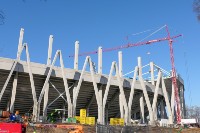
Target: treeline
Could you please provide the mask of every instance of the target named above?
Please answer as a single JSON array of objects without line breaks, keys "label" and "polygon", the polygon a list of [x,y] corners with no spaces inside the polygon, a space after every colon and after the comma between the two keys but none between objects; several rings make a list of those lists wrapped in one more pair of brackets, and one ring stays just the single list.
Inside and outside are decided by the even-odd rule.
[{"label": "treeline", "polygon": [[[191,119],[191,118],[195,119],[200,120],[200,106],[186,106],[186,118]],[[198,120],[198,122],[199,122],[199,121]]]}]

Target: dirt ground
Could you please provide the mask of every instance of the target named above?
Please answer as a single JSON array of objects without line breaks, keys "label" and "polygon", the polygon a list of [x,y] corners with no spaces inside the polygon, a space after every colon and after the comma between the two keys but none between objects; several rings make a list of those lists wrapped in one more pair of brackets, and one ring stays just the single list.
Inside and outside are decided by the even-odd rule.
[{"label": "dirt ground", "polygon": [[[67,133],[71,131],[75,131],[72,129],[73,130],[68,129],[56,128],[53,127],[39,128],[40,127],[36,128],[35,126],[35,128],[28,126],[26,130],[26,133],[33,133],[35,131],[37,133]],[[95,126],[83,125],[83,127],[84,133],[95,133],[96,131],[96,130]]]},{"label": "dirt ground", "polygon": [[[200,128],[193,128],[181,129],[183,130],[179,129],[162,128],[160,127],[150,127],[152,128],[143,127],[135,128],[133,132],[133,130],[127,131],[129,130],[122,130],[122,127],[115,127],[115,130],[110,130],[110,133],[130,133],[128,132],[133,133],[200,133]],[[35,129],[35,132],[38,133],[67,133],[71,131],[73,131],[68,129],[54,128],[55,127],[49,128],[50,127],[46,128],[37,128],[33,129],[33,127],[29,127],[31,126],[27,127],[26,132],[27,133],[33,133]],[[96,133],[96,128],[95,126],[83,125],[83,127],[84,133]],[[98,132],[101,133],[101,131]],[[103,131],[102,133],[104,133]]]},{"label": "dirt ground", "polygon": [[183,130],[179,129],[173,129],[173,133],[200,133],[200,128],[190,128],[186,129],[181,129]]}]

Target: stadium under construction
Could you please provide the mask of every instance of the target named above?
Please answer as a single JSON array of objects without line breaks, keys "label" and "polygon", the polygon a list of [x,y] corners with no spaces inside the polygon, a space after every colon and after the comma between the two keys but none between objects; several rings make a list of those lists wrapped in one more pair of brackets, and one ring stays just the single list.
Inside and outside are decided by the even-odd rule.
[{"label": "stadium under construction", "polygon": [[[97,71],[95,71],[93,62],[91,56],[87,55],[81,71],[78,67],[82,64],[78,64],[79,50],[79,42],[75,41],[74,68],[65,68],[61,51],[57,50],[53,59],[52,56],[53,35],[50,35],[49,40],[49,44],[47,60],[47,64],[43,64],[31,62],[29,54],[28,44],[23,42],[24,29],[21,28],[16,59],[5,58],[1,57],[0,60],[0,110],[6,110],[12,113],[17,110],[22,114],[31,113],[33,121],[38,122],[47,120],[47,115],[56,109],[62,111],[62,120],[73,117],[78,116],[80,112],[80,109],[86,109],[87,113],[86,116],[96,117],[96,123],[104,125],[109,124],[111,118],[123,118],[125,125],[130,125],[133,120],[140,120],[141,123],[147,123],[153,126],[157,120],[166,119],[168,124],[172,124],[177,122],[177,106],[180,106],[180,117],[185,118],[184,83],[183,79],[177,73],[176,76],[179,100],[175,100],[175,88],[172,79],[172,74],[163,69],[159,65],[152,62],[146,65],[142,65],[142,61],[141,57],[136,58],[138,64],[132,72],[133,77],[127,79],[126,74],[123,75],[122,71],[123,64],[121,51],[118,52],[118,62],[113,61],[111,65],[109,74],[102,74],[102,58],[103,50],[100,46],[97,51],[98,57],[98,62]],[[25,52],[27,61],[20,60],[22,52]],[[56,60],[59,60],[60,66],[55,66]],[[90,71],[85,71],[87,66]]]}]

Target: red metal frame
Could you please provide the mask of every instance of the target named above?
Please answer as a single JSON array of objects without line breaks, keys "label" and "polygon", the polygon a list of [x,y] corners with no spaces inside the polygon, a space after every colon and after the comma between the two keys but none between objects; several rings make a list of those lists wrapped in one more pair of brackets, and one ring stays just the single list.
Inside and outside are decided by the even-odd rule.
[{"label": "red metal frame", "polygon": [[24,133],[25,131],[25,126],[24,128],[23,124],[19,123],[8,123],[2,122],[4,123],[0,123],[0,132],[3,133],[3,132],[6,133]]},{"label": "red metal frame", "polygon": [[173,47],[172,43],[173,41],[171,37],[170,39],[170,34],[168,28],[168,26],[166,26],[166,32],[167,30],[169,44],[170,50],[170,55],[172,70],[172,82],[174,86],[175,96],[176,103],[177,105],[177,109],[176,113],[177,117],[177,123],[180,124],[181,122],[180,107],[180,102],[178,89],[176,76],[176,72],[174,62],[174,58]]},{"label": "red metal frame", "polygon": [[[164,37],[166,38],[162,38],[148,41],[143,42],[133,43],[134,44],[128,43],[128,44],[115,47],[111,48],[103,49],[102,52],[107,52],[116,50],[128,48],[137,46],[146,45],[147,45],[158,42],[169,40],[169,37]],[[93,54],[97,54],[98,53],[97,49],[96,51],[86,52],[79,54],[79,56],[84,56]],[[183,35],[180,35],[182,34],[171,37],[171,39],[174,39],[179,37]],[[74,57],[74,55],[70,55],[69,57]]]}]

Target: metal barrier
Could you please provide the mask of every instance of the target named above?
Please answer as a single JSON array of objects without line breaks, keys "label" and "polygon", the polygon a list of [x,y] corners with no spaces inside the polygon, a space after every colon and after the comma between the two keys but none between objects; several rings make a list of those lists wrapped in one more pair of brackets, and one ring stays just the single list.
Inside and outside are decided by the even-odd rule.
[{"label": "metal barrier", "polygon": [[96,125],[96,133],[172,133],[173,131],[173,129],[172,128],[164,127],[159,127],[143,126],[118,126],[102,125]]},{"label": "metal barrier", "polygon": [[[165,127],[161,127],[143,126],[117,126],[105,125],[101,125],[97,124],[96,126],[83,125],[82,124],[84,133],[173,133],[173,128]],[[49,126],[47,125],[44,127],[43,128],[35,127],[28,126],[27,130],[25,131],[28,133],[33,133],[35,131],[37,133],[56,133],[54,132],[64,133],[69,132],[74,130],[72,129],[65,129],[57,128],[53,126],[50,124]]]}]

